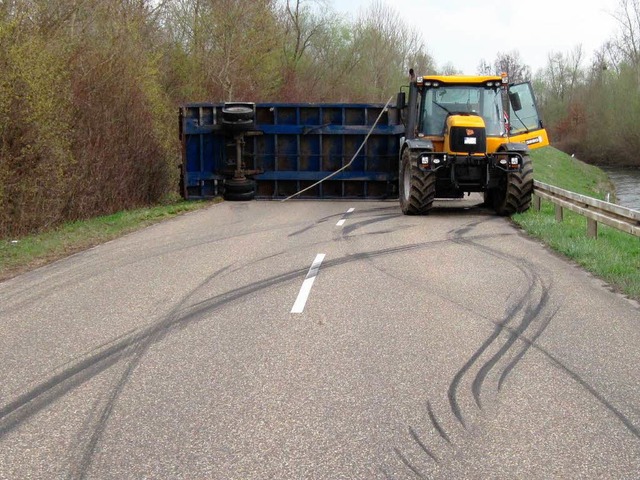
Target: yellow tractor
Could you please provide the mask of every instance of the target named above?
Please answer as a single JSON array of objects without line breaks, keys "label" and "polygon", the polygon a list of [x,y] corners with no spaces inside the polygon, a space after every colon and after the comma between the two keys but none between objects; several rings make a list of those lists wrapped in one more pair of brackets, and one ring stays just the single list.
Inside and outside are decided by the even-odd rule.
[{"label": "yellow tractor", "polygon": [[405,91],[399,92],[397,104],[402,113],[405,135],[401,142],[399,168],[399,191],[401,210],[408,215],[428,214],[435,198],[462,198],[466,192],[483,192],[485,204],[502,216],[528,210],[533,190],[533,169],[528,150],[548,145],[549,139],[540,119],[530,83],[510,84],[506,75],[496,76],[432,76],[416,77],[411,69],[408,99]]}]

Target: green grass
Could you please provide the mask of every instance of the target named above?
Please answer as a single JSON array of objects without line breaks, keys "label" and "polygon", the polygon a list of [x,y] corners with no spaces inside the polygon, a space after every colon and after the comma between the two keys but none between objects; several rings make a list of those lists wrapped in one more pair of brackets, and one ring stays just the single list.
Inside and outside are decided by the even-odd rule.
[{"label": "green grass", "polygon": [[6,279],[23,272],[56,260],[153,224],[184,213],[209,206],[212,202],[181,201],[167,205],[119,212],[111,215],[99,217],[87,220],[68,223],[58,228],[42,233],[14,239],[0,239],[0,280]]},{"label": "green grass", "polygon": [[[593,239],[586,237],[586,218],[565,209],[563,223],[556,222],[554,205],[543,200],[540,212],[531,209],[523,214],[514,215],[512,219],[528,233],[546,243],[553,249],[573,260],[589,271],[603,279],[617,290],[635,299],[640,300],[640,239],[631,235],[603,225],[598,224],[598,239]],[[613,192],[613,188],[604,172],[597,168],[583,163],[551,147],[546,147],[532,152],[535,179],[558,187],[601,199],[609,192]]]},{"label": "green grass", "polygon": [[536,180],[578,193],[601,199],[604,199],[606,192],[613,192],[613,187],[604,171],[595,166],[584,163],[552,147],[544,147],[530,152],[534,167],[534,176]]}]

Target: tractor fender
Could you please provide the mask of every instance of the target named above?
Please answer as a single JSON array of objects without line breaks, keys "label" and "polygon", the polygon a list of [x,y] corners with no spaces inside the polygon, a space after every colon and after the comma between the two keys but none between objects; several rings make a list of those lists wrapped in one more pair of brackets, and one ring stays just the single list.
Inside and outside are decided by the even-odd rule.
[{"label": "tractor fender", "polygon": [[434,148],[433,143],[430,139],[416,138],[412,138],[414,139],[409,139],[405,140],[402,149],[403,152],[406,147],[412,150],[419,150],[423,151],[426,150],[433,151]]},{"label": "tractor fender", "polygon": [[413,153],[419,152],[430,151],[434,150],[433,142],[429,139],[417,138],[411,139],[405,139],[401,142],[401,146],[399,158],[401,159],[403,154],[405,150],[409,149]]},{"label": "tractor fender", "polygon": [[497,150],[499,152],[507,151],[510,152],[525,153],[525,154],[529,152],[529,146],[524,143],[509,142],[500,145]]}]

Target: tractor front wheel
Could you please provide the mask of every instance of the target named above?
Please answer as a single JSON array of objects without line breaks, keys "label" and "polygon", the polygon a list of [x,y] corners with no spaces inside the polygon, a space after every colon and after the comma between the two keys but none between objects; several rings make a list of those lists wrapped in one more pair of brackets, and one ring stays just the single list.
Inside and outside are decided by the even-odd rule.
[{"label": "tractor front wheel", "polygon": [[492,199],[494,208],[498,215],[507,216],[517,213],[521,213],[529,209],[533,190],[533,167],[531,159],[528,155],[523,155],[523,163],[521,172],[513,173],[508,174],[504,185],[500,188],[492,192],[484,198]]},{"label": "tractor front wheel", "polygon": [[409,149],[405,149],[402,155],[399,176],[399,191],[401,210],[406,215],[422,215],[426,214],[431,210],[435,196],[435,173],[421,170],[417,165],[411,165],[411,157]]}]

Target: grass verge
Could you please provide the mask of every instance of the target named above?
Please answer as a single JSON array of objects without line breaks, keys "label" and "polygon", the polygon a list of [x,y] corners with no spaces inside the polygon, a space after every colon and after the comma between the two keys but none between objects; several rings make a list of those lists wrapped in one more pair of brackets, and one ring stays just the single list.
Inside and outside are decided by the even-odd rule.
[{"label": "grass verge", "polygon": [[[512,220],[527,232],[604,280],[618,291],[636,300],[640,300],[640,239],[604,225],[598,224],[598,239],[591,239],[586,236],[586,218],[565,209],[563,222],[556,223],[554,205],[543,200],[540,212],[531,209],[523,214],[513,215]],[[532,152],[532,158],[534,165],[534,175],[536,180],[589,196],[603,199],[607,193],[614,190],[605,173],[596,167],[581,162],[552,147],[546,147]]]},{"label": "grass verge", "polygon": [[68,223],[50,231],[15,239],[0,239],[0,281],[72,254],[178,215],[209,206],[214,202],[194,201],[181,201],[167,205],[119,212],[111,215],[99,217],[87,220]]}]

